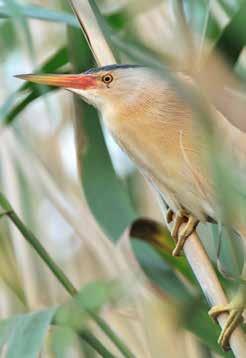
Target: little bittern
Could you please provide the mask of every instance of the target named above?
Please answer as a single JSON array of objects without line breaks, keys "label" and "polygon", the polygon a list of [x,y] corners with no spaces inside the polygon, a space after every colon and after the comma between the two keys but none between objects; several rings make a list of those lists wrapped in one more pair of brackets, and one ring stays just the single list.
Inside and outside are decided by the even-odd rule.
[{"label": "little bittern", "polygon": [[[195,118],[191,108],[159,74],[152,70],[145,67],[134,65],[112,65],[91,69],[83,74],[73,75],[22,75],[17,77],[37,83],[63,87],[79,95],[86,101],[95,106],[102,113],[102,119],[118,143],[123,149],[135,162],[144,175],[153,183],[162,196],[169,209],[167,216],[167,222],[173,221],[172,237],[178,242],[173,255],[178,255],[184,244],[186,239],[196,227],[198,223],[208,221],[221,222],[221,213],[216,194],[216,188],[208,158],[210,153],[209,143]],[[216,109],[211,109],[213,113],[213,130],[219,144],[216,148],[219,153],[218,158],[231,164],[235,170],[237,179],[246,180],[246,135],[228,121]],[[230,313],[227,324],[221,335],[221,344],[225,348],[228,344],[230,334],[242,313],[242,299],[239,303],[226,307],[214,307],[210,314],[215,317],[226,310]],[[235,218],[233,228],[246,241],[246,224],[239,213]],[[180,81],[191,82],[189,78],[179,74]],[[180,232],[179,227],[186,222],[184,230]],[[237,197],[239,189],[235,185],[235,193]]]}]

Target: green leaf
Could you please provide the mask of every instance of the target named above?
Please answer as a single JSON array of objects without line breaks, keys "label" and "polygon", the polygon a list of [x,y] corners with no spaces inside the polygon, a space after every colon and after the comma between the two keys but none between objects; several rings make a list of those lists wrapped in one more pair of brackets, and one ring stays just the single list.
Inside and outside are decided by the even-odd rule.
[{"label": "green leaf", "polygon": [[188,263],[187,259],[183,256],[178,259],[171,254],[175,246],[174,240],[171,238],[170,234],[167,229],[163,224],[156,221],[149,219],[143,218],[137,220],[131,225],[130,232],[130,236],[144,241],[152,245],[159,254],[169,266],[176,271],[180,272],[189,282],[196,285],[197,282],[193,273]]},{"label": "green leaf", "polygon": [[66,303],[58,308],[56,314],[54,318],[54,322],[56,325],[69,327],[75,331],[81,330],[85,325],[88,318],[88,315],[84,308],[79,305],[78,304],[73,298]]},{"label": "green leaf", "polygon": [[54,326],[52,331],[51,338],[51,350],[54,355],[54,357],[59,358],[64,358],[68,357],[69,349],[74,343],[76,339],[77,338],[75,333],[70,327],[62,326]]},{"label": "green leaf", "polygon": [[79,102],[84,108],[84,112],[85,118],[84,123],[84,127],[87,139],[87,145],[86,152],[82,159],[82,181],[88,203],[97,220],[104,230],[108,237],[117,240],[124,230],[137,217],[130,202],[130,199],[123,182],[117,176],[113,167],[105,142],[99,122],[94,109]]},{"label": "green leaf", "polygon": [[160,255],[148,244],[142,241],[138,240],[132,240],[132,247],[135,255],[141,267],[149,279],[165,292],[165,294],[169,295],[177,301],[184,303],[192,297],[189,291],[185,285],[176,274],[173,269],[168,266]]},{"label": "green leaf", "polygon": [[244,0],[240,7],[223,31],[216,44],[215,49],[221,52],[227,60],[232,66],[236,63],[243,49],[246,44],[246,3]]},{"label": "green leaf", "polygon": [[25,18],[22,14],[21,10],[21,6],[18,2],[18,0],[5,0],[6,6],[6,8],[11,15],[15,20],[16,23],[20,25],[21,30],[23,31],[31,59],[35,59],[35,53],[31,34],[28,23]]},{"label": "green leaf", "polygon": [[[18,229],[21,233],[27,242],[29,243],[39,256],[46,264],[66,290],[71,296],[76,296],[78,292],[72,283],[65,274],[53,260],[49,254],[36,237],[26,226],[21,220],[18,216],[13,209],[8,214],[8,216]],[[101,329],[122,353],[126,357],[133,357],[129,350],[117,335],[116,335],[102,318],[97,316],[93,311],[87,310],[90,317],[98,324]],[[11,207],[11,206],[7,199],[0,193],[0,206],[7,209]],[[83,306],[81,304],[80,307],[84,310]]]},{"label": "green leaf", "polygon": [[[204,299],[200,300],[203,295],[201,289],[185,257],[175,258],[171,255],[175,244],[168,234],[166,228],[161,224],[149,219],[140,219],[134,222],[130,230],[130,234],[133,238],[132,245],[135,255],[148,278],[164,291],[165,295],[170,295],[178,304],[178,308],[181,303],[181,311],[184,326],[201,339],[203,343],[216,352],[222,354],[222,351],[217,343],[217,339],[220,329],[208,316],[208,306]],[[177,276],[176,272],[180,273],[193,287],[192,291],[188,290],[187,286],[180,279],[180,275]],[[194,315],[194,307],[197,308]],[[136,240],[137,238],[143,241]]]},{"label": "green leaf", "polygon": [[119,296],[119,288],[118,284],[114,281],[106,282],[100,281],[90,283],[83,288],[75,297],[76,302],[87,311],[97,311],[107,302],[114,297]]},{"label": "green leaf", "polygon": [[202,342],[206,346],[211,349],[215,352],[223,356],[228,358],[232,358],[233,354],[230,352],[223,352],[221,348],[217,342],[217,340],[221,331],[220,327],[208,316],[207,311],[207,305],[200,299],[192,299],[186,306],[182,313],[183,323],[186,328],[197,336]]},{"label": "green leaf", "polygon": [[84,287],[70,300],[64,305],[59,308],[56,313],[55,319],[55,323],[59,325],[65,325],[70,327],[76,330],[81,330],[85,324],[86,320],[90,317],[90,312],[96,313],[107,303],[114,298],[119,295],[119,291],[118,286],[114,281],[109,282],[99,281],[88,284]]},{"label": "green leaf", "polygon": [[[19,5],[19,11],[23,17],[45,21],[60,23],[66,25],[76,28],[80,28],[80,25],[76,17],[68,12],[64,11],[53,10],[48,8],[35,5]],[[111,14],[107,15],[107,19],[110,24],[116,29],[122,29],[125,23],[124,13],[120,12],[114,12]],[[14,18],[14,16],[7,6],[2,5],[0,8],[0,18]]]},{"label": "green leaf", "polygon": [[5,21],[0,22],[0,35],[1,33],[0,40],[0,50],[1,48],[0,55],[0,60],[3,65],[3,61],[5,61],[10,53],[15,49],[17,45],[17,41],[14,24],[10,21],[9,20],[5,20]]},{"label": "green leaf", "polygon": [[190,291],[186,285],[177,277],[174,270],[167,265],[165,263],[158,253],[146,243],[138,240],[134,240],[132,246],[135,254],[142,268],[149,279],[166,295],[171,296],[171,297],[177,305],[177,309],[180,309],[183,320],[184,327],[200,338],[203,343],[212,350],[226,356],[231,357],[230,353],[225,354],[224,355],[217,342],[218,336],[219,338],[220,329],[216,323],[215,324],[208,315],[208,306],[204,300],[199,285],[196,285],[197,291]]},{"label": "green leaf", "polygon": [[191,0],[186,3],[185,9],[187,10],[185,13],[188,19],[189,24],[192,30],[196,33],[200,33],[200,40],[199,49],[201,54],[204,49],[204,45],[207,45],[207,40],[212,44],[217,40],[221,32],[221,26],[218,21],[216,17],[211,10],[211,1],[203,1]]},{"label": "green leaf", "polygon": [[[39,86],[29,82],[25,82],[18,90],[10,95],[0,108],[0,122],[4,121],[5,124],[9,124],[13,122],[22,111],[33,101],[43,95],[50,92],[55,90],[57,88],[51,87],[43,86],[41,92]],[[34,72],[45,73],[53,72],[59,69],[68,63],[68,56],[66,47],[62,47],[55,52],[46,62]],[[21,95],[22,97],[17,104],[16,102]]]},{"label": "green leaf", "polygon": [[226,13],[230,16],[234,14],[237,11],[244,0],[233,0],[235,1],[227,0],[219,0],[219,2],[222,7]]},{"label": "green leaf", "polygon": [[54,315],[56,310],[57,309],[53,308],[48,310],[36,312],[29,314],[21,315],[12,317],[9,319],[0,322],[0,346],[6,344],[7,348],[5,358],[17,358],[21,357],[30,358],[36,358],[41,351],[44,339]]},{"label": "green leaf", "polygon": [[[31,5],[23,5],[19,6],[19,12],[20,12],[22,16],[30,18],[48,21],[56,22],[61,23],[75,27],[79,28],[79,24],[76,18],[71,14],[65,12],[54,10],[49,9],[44,7]],[[12,17],[14,16],[7,6],[0,6],[0,18],[5,18]]]}]

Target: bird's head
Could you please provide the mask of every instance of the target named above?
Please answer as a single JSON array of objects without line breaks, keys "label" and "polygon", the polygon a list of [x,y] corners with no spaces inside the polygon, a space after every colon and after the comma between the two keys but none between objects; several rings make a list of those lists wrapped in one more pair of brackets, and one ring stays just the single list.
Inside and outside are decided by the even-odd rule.
[{"label": "bird's head", "polygon": [[111,65],[98,68],[93,68],[81,74],[71,75],[57,75],[59,74],[43,75],[29,74],[16,76],[19,78],[35,83],[53,86],[62,87],[81,96],[86,101],[93,105],[102,111],[104,105],[116,106],[124,101],[124,105],[129,106],[131,101],[132,102],[136,101],[136,95],[140,97],[145,92],[147,84],[151,83],[150,78],[150,70],[144,67],[136,65]]}]

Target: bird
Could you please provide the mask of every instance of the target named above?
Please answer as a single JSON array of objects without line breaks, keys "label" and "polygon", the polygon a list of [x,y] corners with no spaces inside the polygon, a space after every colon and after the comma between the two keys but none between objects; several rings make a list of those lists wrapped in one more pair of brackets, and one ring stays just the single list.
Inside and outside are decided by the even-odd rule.
[{"label": "bird", "polygon": [[[85,101],[94,106],[101,114],[102,120],[118,144],[135,163],[144,176],[154,185],[168,208],[166,219],[167,223],[173,222],[171,234],[176,243],[173,256],[180,255],[186,240],[196,228],[200,222],[210,222],[221,223],[222,218],[221,209],[217,193],[218,187],[211,168],[211,156],[216,150],[216,158],[223,168],[233,173],[230,190],[237,203],[238,210],[234,214],[231,222],[234,229],[246,244],[246,222],[244,218],[242,197],[243,183],[246,177],[246,134],[231,123],[217,110],[211,106],[213,139],[212,143],[204,133],[203,124],[197,117],[189,104],[179,94],[174,87],[157,71],[145,66],[134,64],[113,64],[101,67],[95,67],[81,74],[27,74],[15,76],[21,79],[36,83],[64,88],[80,96]],[[240,299],[235,300],[226,306],[214,307],[210,310],[211,317],[215,318],[226,310],[229,314],[226,324],[221,333],[219,341],[223,349],[228,349],[230,336],[236,325],[240,322],[246,299],[245,285],[243,285],[244,294],[239,295]],[[175,75],[181,83],[195,86],[194,80],[181,72]],[[242,277],[245,282],[246,271]],[[185,229],[180,230],[181,226]]]}]

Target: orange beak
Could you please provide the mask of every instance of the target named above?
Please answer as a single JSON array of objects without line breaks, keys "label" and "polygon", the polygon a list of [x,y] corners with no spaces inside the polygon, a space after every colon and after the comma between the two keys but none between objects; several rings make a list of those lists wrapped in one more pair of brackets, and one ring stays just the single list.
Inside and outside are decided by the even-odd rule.
[{"label": "orange beak", "polygon": [[15,77],[32,82],[46,85],[66,88],[71,89],[80,89],[84,90],[97,87],[96,86],[96,77],[92,75],[81,74],[71,75],[61,75],[55,74],[39,75],[29,74],[25,74],[23,75],[19,75],[15,76]]}]

